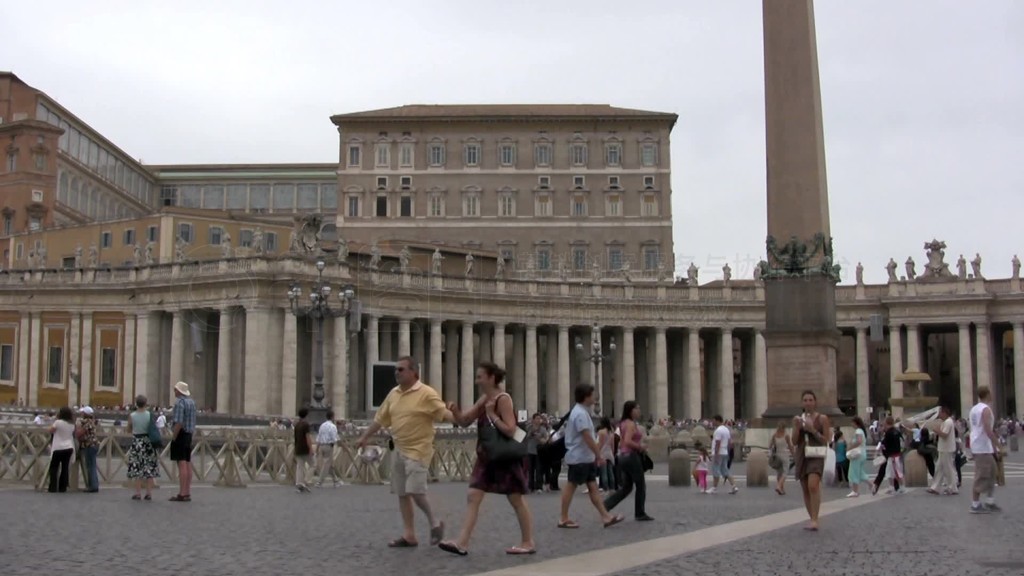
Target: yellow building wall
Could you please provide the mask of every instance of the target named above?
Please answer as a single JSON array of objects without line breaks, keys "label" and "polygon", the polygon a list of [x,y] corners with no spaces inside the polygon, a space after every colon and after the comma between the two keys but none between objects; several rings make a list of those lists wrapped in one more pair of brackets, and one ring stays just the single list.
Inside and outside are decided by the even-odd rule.
[{"label": "yellow building wall", "polygon": [[[125,321],[123,313],[95,313],[93,317],[93,350],[88,352],[92,360],[92,372],[90,398],[91,405],[112,407],[123,405],[123,389],[125,378],[126,361],[124,351],[124,337]],[[109,348],[115,350],[115,369],[113,387],[102,387],[103,369],[103,348]]]},{"label": "yellow building wall", "polygon": [[[57,407],[67,404],[69,375],[68,363],[70,339],[70,315],[62,312],[46,312],[41,315],[40,332],[32,335],[32,346],[37,347],[39,352],[37,369],[38,381],[30,382],[29,386],[37,386],[39,405]],[[50,347],[59,348],[60,362],[59,382],[49,382],[48,373]]]},{"label": "yellow building wall", "polygon": [[0,380],[0,404],[8,405],[18,401],[18,392],[17,385],[18,379],[17,360],[18,356],[17,335],[20,315],[16,313],[0,313],[0,346],[10,346],[11,352],[10,365],[11,378],[7,380]]}]

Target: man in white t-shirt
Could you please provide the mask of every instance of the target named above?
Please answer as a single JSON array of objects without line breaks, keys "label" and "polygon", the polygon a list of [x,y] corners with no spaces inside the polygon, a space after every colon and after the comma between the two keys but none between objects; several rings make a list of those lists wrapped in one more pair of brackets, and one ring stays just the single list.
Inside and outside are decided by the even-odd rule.
[{"label": "man in white t-shirt", "polygon": [[938,460],[932,485],[926,491],[932,494],[940,494],[940,488],[943,494],[959,494],[955,478],[956,471],[955,466],[956,438],[955,425],[951,415],[951,409],[946,406],[940,406],[939,411],[940,428],[937,433],[938,439],[937,446]]},{"label": "man in white t-shirt", "polygon": [[712,443],[712,465],[713,487],[708,490],[708,494],[716,494],[720,478],[724,478],[732,487],[729,493],[735,495],[738,491],[738,487],[736,486],[729,469],[728,454],[729,446],[731,442],[731,434],[728,427],[724,426],[724,421],[721,415],[714,415],[713,422],[716,426],[713,436]]},{"label": "man in white t-shirt", "polygon": [[[970,448],[974,457],[975,471],[970,512],[977,514],[993,512],[1001,510],[994,502],[994,491],[996,475],[997,457],[996,447],[998,442],[994,429],[994,415],[988,403],[991,394],[988,386],[979,386],[977,392],[979,402],[971,410],[969,415],[970,435]],[[985,494],[985,503],[981,502],[981,495]]]}]

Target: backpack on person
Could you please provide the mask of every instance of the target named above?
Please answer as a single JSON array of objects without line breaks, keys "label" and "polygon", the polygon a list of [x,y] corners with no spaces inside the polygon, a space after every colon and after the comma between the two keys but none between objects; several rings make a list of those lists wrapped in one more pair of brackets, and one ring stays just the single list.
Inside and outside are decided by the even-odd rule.
[{"label": "backpack on person", "polygon": [[147,434],[151,444],[155,450],[160,451],[163,447],[163,442],[161,434],[156,422],[157,420],[156,415],[151,410],[149,424],[147,430]]}]

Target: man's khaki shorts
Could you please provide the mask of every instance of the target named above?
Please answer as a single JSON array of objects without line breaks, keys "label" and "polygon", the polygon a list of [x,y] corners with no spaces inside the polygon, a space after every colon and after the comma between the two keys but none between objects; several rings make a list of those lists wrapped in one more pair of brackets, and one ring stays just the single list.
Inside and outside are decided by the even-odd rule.
[{"label": "man's khaki shorts", "polygon": [[982,494],[986,494],[994,488],[996,480],[996,462],[992,453],[986,454],[974,454],[975,475],[974,479],[973,490]]},{"label": "man's khaki shorts", "polygon": [[427,465],[406,456],[397,450],[393,455],[391,475],[391,492],[399,496],[426,494],[428,473]]}]

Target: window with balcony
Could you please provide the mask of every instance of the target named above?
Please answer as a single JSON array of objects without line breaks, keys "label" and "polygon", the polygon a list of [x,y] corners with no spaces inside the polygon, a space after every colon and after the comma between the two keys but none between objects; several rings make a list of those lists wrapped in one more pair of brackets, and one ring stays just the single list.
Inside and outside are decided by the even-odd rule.
[{"label": "window with balcony", "polygon": [[641,215],[645,217],[653,217],[658,216],[658,206],[657,199],[653,194],[642,196],[641,203]]},{"label": "window with balcony", "polygon": [[551,197],[548,195],[538,195],[535,200],[535,216],[552,216],[552,206]]},{"label": "window with balcony", "polygon": [[587,252],[586,248],[580,247],[574,247],[572,250],[572,262],[573,270],[578,271],[586,270],[587,266]]},{"label": "window with balcony", "polygon": [[411,218],[413,215],[413,197],[406,195],[400,198],[400,217],[407,218]]},{"label": "window with balcony", "polygon": [[621,248],[617,247],[613,247],[608,249],[608,266],[610,270],[621,270],[623,266],[623,252]]},{"label": "window with balcony", "polygon": [[218,246],[222,244],[223,235],[224,231],[222,227],[216,226],[211,226],[208,230],[208,244]]},{"label": "window with balcony", "polygon": [[578,217],[582,217],[587,215],[587,201],[585,195],[573,195],[571,202],[571,215]]},{"label": "window with balcony", "polygon": [[621,196],[617,194],[611,194],[606,197],[606,216],[617,217],[622,215]]},{"label": "window with balcony", "polygon": [[387,197],[382,195],[383,196],[377,196],[375,202],[375,217],[386,217],[388,214],[388,201]]},{"label": "window with balcony", "polygon": [[360,203],[358,195],[351,195],[347,197],[347,207],[346,216],[355,218],[360,216]]},{"label": "window with balcony", "polygon": [[191,243],[194,241],[194,229],[192,223],[178,223],[178,235],[184,242]]},{"label": "window with balcony", "polygon": [[551,270],[551,249],[543,248],[536,251],[536,261],[537,269],[543,271]]},{"label": "window with balcony", "polygon": [[643,262],[645,271],[652,271],[657,269],[660,262],[660,256],[659,247],[655,246],[645,246],[643,249]]}]

